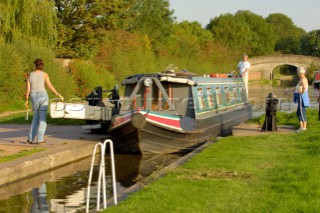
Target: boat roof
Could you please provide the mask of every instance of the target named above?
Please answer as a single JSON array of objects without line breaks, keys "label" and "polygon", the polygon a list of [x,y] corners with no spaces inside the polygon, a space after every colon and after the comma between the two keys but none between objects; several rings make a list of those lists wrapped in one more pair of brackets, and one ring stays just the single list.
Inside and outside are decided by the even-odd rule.
[{"label": "boat roof", "polygon": [[178,72],[170,71],[171,70],[163,72],[152,74],[138,74],[130,76],[126,78],[122,81],[122,85],[134,84],[138,82],[141,78],[146,78],[146,77],[159,79],[160,81],[164,81],[176,83],[182,83],[194,86],[201,82],[212,82],[212,79],[221,79],[218,81],[230,81],[229,74],[224,74],[224,77],[218,77],[218,75],[213,75],[214,77],[210,76],[213,74],[202,76],[198,75],[188,71],[183,70]]},{"label": "boat roof", "polygon": [[129,76],[122,81],[122,85],[132,84],[137,83],[140,79],[145,77],[156,78],[160,79],[162,77],[169,77],[176,78],[189,79],[194,76],[200,76],[198,75],[188,71],[183,70],[178,72],[170,71],[170,70],[168,71],[161,72],[154,74],[138,74],[130,76]]}]

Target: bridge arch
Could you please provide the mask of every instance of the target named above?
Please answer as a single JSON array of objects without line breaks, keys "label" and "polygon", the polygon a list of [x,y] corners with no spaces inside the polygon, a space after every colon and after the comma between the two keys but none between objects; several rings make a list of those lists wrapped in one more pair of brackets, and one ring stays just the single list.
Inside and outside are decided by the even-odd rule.
[{"label": "bridge arch", "polygon": [[319,67],[320,67],[320,58],[318,57],[300,55],[280,54],[278,55],[273,55],[261,56],[253,57],[249,59],[251,65],[250,72],[250,80],[270,79],[273,73],[273,71],[276,67],[285,65],[289,65],[297,67],[302,66],[306,68],[313,64]]}]

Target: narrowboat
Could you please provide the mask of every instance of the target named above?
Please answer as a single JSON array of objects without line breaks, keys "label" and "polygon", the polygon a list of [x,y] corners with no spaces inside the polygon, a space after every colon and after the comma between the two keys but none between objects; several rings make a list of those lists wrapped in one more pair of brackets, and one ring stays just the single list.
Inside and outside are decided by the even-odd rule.
[{"label": "narrowboat", "polygon": [[[246,92],[242,78],[232,75],[222,75],[214,74],[203,76],[196,75],[186,71],[174,72],[169,71],[155,74],[141,74],[130,76],[123,80],[122,84],[124,87],[124,95],[120,98],[115,86],[109,99],[113,106],[112,108],[106,104],[101,104],[101,88],[97,89],[86,98],[90,105],[82,108],[82,112],[73,112],[78,114],[74,117],[81,117],[89,120],[87,128],[94,129],[94,128],[105,129],[113,140],[115,149],[127,152],[138,152],[143,154],[152,153],[158,154],[188,152],[206,142],[211,138],[230,133],[233,126],[237,125],[251,118],[252,114],[251,107],[247,100]],[[69,104],[60,107],[60,117],[66,117],[65,110]],[[79,106],[73,106],[69,105],[69,108],[79,108]],[[67,116],[72,116],[69,109]]]}]

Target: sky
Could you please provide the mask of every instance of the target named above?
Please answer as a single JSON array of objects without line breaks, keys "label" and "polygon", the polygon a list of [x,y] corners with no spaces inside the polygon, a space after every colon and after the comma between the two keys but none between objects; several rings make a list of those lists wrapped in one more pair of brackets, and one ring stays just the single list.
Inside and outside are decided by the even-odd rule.
[{"label": "sky", "polygon": [[292,19],[293,23],[298,27],[300,27],[308,32],[312,30],[316,30],[320,29],[320,0],[169,0],[170,9],[174,10],[174,15],[179,23],[180,22],[185,20],[190,21],[198,21],[204,28],[210,21],[210,20],[222,14],[230,13],[234,14],[239,10],[248,10],[265,18],[270,14],[275,13],[281,13]]}]

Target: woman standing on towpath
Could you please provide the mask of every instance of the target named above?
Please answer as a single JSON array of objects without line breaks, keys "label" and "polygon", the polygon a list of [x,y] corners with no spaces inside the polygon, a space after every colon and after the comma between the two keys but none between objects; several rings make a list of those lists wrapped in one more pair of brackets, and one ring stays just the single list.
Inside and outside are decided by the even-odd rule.
[{"label": "woman standing on towpath", "polygon": [[296,113],[300,124],[300,128],[296,131],[299,132],[303,131],[307,129],[307,124],[306,107],[310,107],[310,103],[308,93],[308,81],[306,77],[305,76],[306,70],[302,67],[298,67],[297,72],[298,77],[299,75],[300,80],[296,86],[292,88],[286,89],[285,93],[291,92],[295,92],[293,94],[293,101],[298,104],[297,105],[297,109]]},{"label": "woman standing on towpath", "polygon": [[30,132],[26,143],[32,144],[37,134],[37,140],[36,144],[46,143],[44,137],[47,125],[46,120],[46,115],[48,107],[49,98],[47,92],[45,88],[45,83],[49,89],[63,101],[64,97],[59,94],[55,89],[51,83],[49,77],[47,73],[43,72],[44,64],[42,59],[36,59],[34,62],[35,69],[29,75],[27,80],[26,93],[26,99],[25,106],[29,109],[29,96],[32,104],[33,116]]}]

